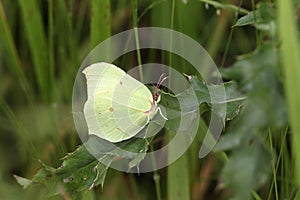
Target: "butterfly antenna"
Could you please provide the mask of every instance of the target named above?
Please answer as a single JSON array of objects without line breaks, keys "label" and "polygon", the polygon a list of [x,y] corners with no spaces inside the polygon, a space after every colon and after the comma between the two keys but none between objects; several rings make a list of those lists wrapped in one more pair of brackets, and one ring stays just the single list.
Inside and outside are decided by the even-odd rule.
[{"label": "butterfly antenna", "polygon": [[159,97],[158,90],[161,85],[168,77],[164,72],[162,75],[161,73],[161,75],[156,86],[154,90],[153,98],[155,98],[152,100],[157,101],[158,97]]},{"label": "butterfly antenna", "polygon": [[160,77],[158,81],[158,85],[160,86],[168,77],[164,72]]}]

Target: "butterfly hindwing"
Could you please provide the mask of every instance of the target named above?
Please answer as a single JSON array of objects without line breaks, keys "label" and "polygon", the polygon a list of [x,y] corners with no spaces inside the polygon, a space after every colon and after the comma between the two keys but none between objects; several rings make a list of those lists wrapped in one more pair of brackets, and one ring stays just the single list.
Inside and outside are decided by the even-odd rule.
[{"label": "butterfly hindwing", "polygon": [[150,110],[151,107],[152,95],[148,88],[140,82],[128,75],[121,69],[111,64],[105,63],[96,63],[86,68],[83,72],[86,76],[87,82],[88,99],[85,104],[84,109],[84,113],[90,134],[96,135],[111,142],[118,142],[132,137],[138,133],[149,121],[149,115],[145,114],[145,111]]}]

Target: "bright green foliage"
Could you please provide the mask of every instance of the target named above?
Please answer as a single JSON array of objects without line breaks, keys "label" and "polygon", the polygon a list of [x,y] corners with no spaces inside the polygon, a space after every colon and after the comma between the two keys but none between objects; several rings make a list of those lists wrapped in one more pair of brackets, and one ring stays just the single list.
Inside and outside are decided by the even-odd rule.
[{"label": "bright green foliage", "polygon": [[[300,56],[299,39],[299,27],[296,26],[293,6],[294,2],[289,0],[285,1],[281,0],[278,0],[279,9],[278,12],[279,36],[282,43],[281,51],[282,65],[285,77],[284,81],[286,92],[289,111],[290,122],[292,130],[293,136],[292,135],[293,143],[293,154],[295,158],[295,166],[297,178],[298,188],[300,187],[300,157],[299,146],[298,142],[300,141],[300,122],[299,124],[300,116],[300,95],[299,91],[300,83],[300,61],[299,54]],[[299,18],[299,4],[298,6],[298,16]]]},{"label": "bright green foliage", "polygon": [[[31,182],[21,177],[15,177],[23,187],[27,187],[33,184],[41,183],[45,185],[49,191],[49,195],[55,195],[60,193],[62,189],[66,191],[70,194],[76,196],[80,191],[89,190],[100,184],[103,186],[107,170],[110,164],[116,157],[120,156],[126,159],[132,159],[135,163],[135,158],[129,153],[124,153],[120,150],[111,148],[108,142],[95,136],[91,136],[90,140],[84,145],[75,150],[74,152],[66,155],[63,162],[59,168],[55,169],[46,165],[41,163],[42,167],[33,178]],[[141,139],[135,139],[131,141],[117,144],[119,148],[123,148],[129,152],[146,152],[148,148],[147,147],[148,141]],[[97,160],[86,148],[92,148],[96,149],[97,155]],[[137,165],[133,165],[129,167],[134,167]]]},{"label": "bright green foliage", "polygon": [[271,171],[271,164],[274,159],[270,151],[263,142],[263,138],[267,135],[268,129],[274,129],[286,126],[287,121],[283,120],[287,117],[287,112],[281,84],[278,80],[277,68],[278,64],[277,56],[278,52],[277,48],[272,44],[264,44],[250,55],[237,62],[231,67],[223,71],[223,76],[229,79],[236,80],[240,86],[240,89],[246,93],[248,98],[244,103],[241,113],[228,129],[226,134],[219,141],[215,150],[229,150],[233,151],[224,167],[223,175],[225,183],[233,189],[236,199],[250,199],[251,191],[260,187],[266,182]]},{"label": "bright green foliage", "polygon": [[274,5],[270,3],[261,2],[257,4],[257,9],[248,13],[248,14],[238,19],[234,26],[234,27],[239,26],[254,25],[257,29],[268,33],[270,37],[271,35],[273,38],[276,34],[275,11]]},{"label": "bright green foliage", "polygon": [[185,154],[172,164],[168,167],[168,175],[167,173],[169,185],[168,186],[168,199],[173,200],[190,199],[189,179],[188,172],[188,158],[187,154]]},{"label": "bright green foliage", "polygon": [[110,1],[108,0],[101,0],[103,1],[96,0],[92,0],[91,9],[92,14],[91,17],[91,44],[91,48],[93,48],[101,42],[111,36],[111,18]]},{"label": "bright green foliage", "polygon": [[[82,146],[72,153],[66,156],[61,166],[57,169],[50,168],[43,164],[43,167],[32,180],[32,183],[44,183],[48,188],[51,194],[57,194],[60,186],[63,186],[66,190],[72,194],[89,189],[100,184],[103,185],[107,170],[110,164],[115,158],[119,157],[130,160],[128,167],[128,170],[139,165],[148,150],[148,145],[152,140],[153,137],[149,138],[135,138],[121,142],[115,144],[124,151],[112,148],[108,141],[101,139],[96,136],[90,136],[90,138],[85,145]],[[174,96],[166,93],[162,93],[162,100],[161,104],[166,108],[168,119],[165,124],[165,128],[176,131],[176,127],[180,124],[180,110],[178,102]],[[210,98],[206,85],[194,76],[190,82],[196,93],[199,103],[208,105],[211,105]],[[231,114],[226,119],[233,119],[239,111],[239,108],[242,102],[241,100],[234,101],[235,98],[240,96],[238,92],[233,90],[232,83],[225,84],[225,89],[231,93],[226,97],[232,101],[228,103]],[[147,135],[147,131],[152,132],[154,128],[159,128],[160,120],[155,118],[138,134]],[[181,99],[186,99],[183,106],[192,107],[194,102],[189,99],[191,94],[183,92],[179,94]],[[27,187],[29,182],[20,177],[16,177],[20,184]],[[177,174],[179,168],[173,167],[170,172],[171,178],[173,173]],[[186,157],[178,160],[181,166],[186,164]],[[139,157],[132,153],[140,152]],[[94,155],[91,155],[90,151],[94,152]],[[109,165],[105,166],[102,162],[106,163]],[[182,195],[186,196],[190,192],[186,191],[188,193]],[[200,104],[195,107],[199,108]],[[178,196],[179,200],[182,196]],[[50,176],[52,178],[46,178]]]},{"label": "bright green foliage", "polygon": [[[55,1],[22,0],[16,1],[0,0],[0,185],[0,199],[46,199],[82,199],[86,200],[109,199],[153,199],[155,192],[158,199],[264,199],[268,200],[291,199],[299,199],[299,141],[299,46],[299,2],[290,0],[260,1],[172,0],[159,0],[155,1],[133,0],[119,1],[107,0],[77,1],[73,0]],[[197,41],[208,51],[222,73],[227,97],[225,102],[216,102],[222,105],[226,103],[227,113],[225,118],[218,109],[212,110],[211,102],[206,83],[197,78],[195,69],[182,58],[169,52],[145,49],[129,53],[114,61],[127,69],[138,64],[153,63],[172,64],[173,69],[191,76],[190,82],[199,102],[196,106],[186,91],[177,95],[184,100],[183,106],[200,113],[198,134],[187,152],[170,166],[152,173],[140,174],[127,174],[108,169],[116,160],[127,161],[127,170],[136,170],[147,152],[166,145],[168,136],[173,136],[179,125],[181,110],[178,100],[163,87],[160,105],[164,108],[168,119],[163,125],[161,115],[155,115],[152,119],[140,132],[141,138],[134,138],[116,143],[121,150],[111,147],[107,141],[93,135],[73,152],[64,157],[62,162],[60,158],[81,143],[75,132],[70,104],[72,96],[73,83],[81,62],[92,48],[111,35],[135,27],[156,26],[168,28],[183,32]],[[198,153],[212,115],[220,116],[224,127],[222,134],[213,152],[206,158],[199,160]],[[158,130],[163,126],[167,130],[148,138],[143,136]],[[136,37],[137,47],[143,38]],[[187,127],[196,122],[192,120],[184,125]],[[96,150],[91,153],[87,148]],[[216,142],[212,135],[211,142]]]},{"label": "bright green foliage", "polygon": [[53,81],[49,78],[52,77],[51,71],[49,67],[48,62],[47,44],[45,36],[45,31],[43,30],[41,14],[36,0],[22,0],[18,2],[23,16],[23,21],[27,37],[31,52],[32,58],[34,65],[37,81],[39,86],[40,92],[44,101],[48,101],[52,99],[50,95],[51,89],[52,91]]}]

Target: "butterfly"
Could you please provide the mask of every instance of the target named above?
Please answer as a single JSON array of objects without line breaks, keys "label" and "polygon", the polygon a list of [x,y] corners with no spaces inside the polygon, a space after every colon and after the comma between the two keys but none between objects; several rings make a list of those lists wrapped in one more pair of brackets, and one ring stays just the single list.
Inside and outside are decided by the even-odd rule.
[{"label": "butterfly", "polygon": [[161,97],[158,91],[161,85],[167,78],[164,73],[160,78],[155,88],[153,94],[151,92],[144,84],[127,74],[120,68],[112,64],[101,62],[90,65],[83,70],[87,83],[87,100],[84,105],[84,115],[87,123],[89,135],[94,135],[114,143],[129,139],[133,137],[146,126],[149,122],[156,114],[159,111],[162,117],[166,120],[168,119],[161,113],[161,109],[158,105]]}]

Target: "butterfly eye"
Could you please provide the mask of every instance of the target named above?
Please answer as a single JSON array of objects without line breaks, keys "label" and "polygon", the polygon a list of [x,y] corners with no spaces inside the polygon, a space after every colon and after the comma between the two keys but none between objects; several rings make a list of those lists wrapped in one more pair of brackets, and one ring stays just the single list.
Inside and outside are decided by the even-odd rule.
[{"label": "butterfly eye", "polygon": [[153,101],[156,101],[157,99],[157,94],[155,92],[153,95]]},{"label": "butterfly eye", "polygon": [[155,92],[153,96],[153,100],[157,102],[160,96],[161,95],[157,92]]}]

